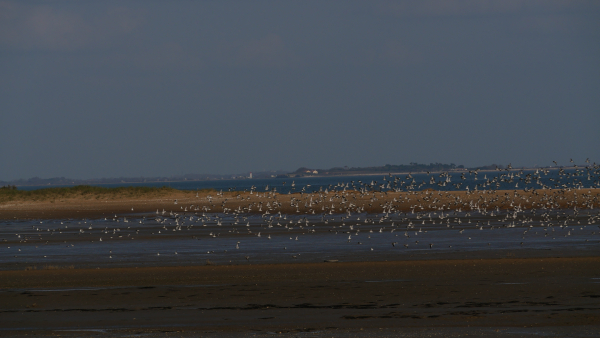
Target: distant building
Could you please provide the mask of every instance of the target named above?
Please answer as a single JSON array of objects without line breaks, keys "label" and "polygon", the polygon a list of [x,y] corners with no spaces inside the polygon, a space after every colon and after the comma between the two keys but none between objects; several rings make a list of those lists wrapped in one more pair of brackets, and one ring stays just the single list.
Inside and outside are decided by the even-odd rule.
[{"label": "distant building", "polygon": [[249,173],[249,178],[252,179],[253,177],[252,172]]}]

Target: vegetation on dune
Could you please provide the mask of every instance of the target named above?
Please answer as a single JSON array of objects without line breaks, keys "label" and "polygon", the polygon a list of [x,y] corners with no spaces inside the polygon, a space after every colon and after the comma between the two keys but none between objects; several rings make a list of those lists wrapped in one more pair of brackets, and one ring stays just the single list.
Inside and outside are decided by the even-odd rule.
[{"label": "vegetation on dune", "polygon": [[[176,192],[185,192],[192,193],[192,191],[184,191],[164,186],[162,187],[143,187],[145,186],[135,187],[131,186],[127,187],[116,187],[112,188],[84,185],[69,187],[60,187],[31,190],[21,190],[4,187],[0,188],[0,202],[23,200],[31,200],[35,201],[62,198],[71,198],[75,197],[96,198],[135,197],[139,197],[151,195],[164,195]],[[213,191],[213,189],[205,189],[200,192],[208,192]]]}]

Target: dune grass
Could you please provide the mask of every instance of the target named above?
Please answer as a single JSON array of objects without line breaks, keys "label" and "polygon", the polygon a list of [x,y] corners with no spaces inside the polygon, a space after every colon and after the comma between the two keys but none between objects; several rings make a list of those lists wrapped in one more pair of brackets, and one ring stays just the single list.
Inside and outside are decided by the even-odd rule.
[{"label": "dune grass", "polygon": [[[131,198],[136,197],[165,195],[176,192],[195,193],[196,191],[179,190],[165,186],[161,187],[146,187],[142,186],[136,187],[132,186],[126,187],[116,187],[112,188],[84,185],[69,187],[58,187],[33,190],[0,189],[0,202],[15,201],[39,201],[79,197],[90,198],[108,198],[127,197]],[[214,189],[205,189],[199,192],[209,192],[214,191]]]}]

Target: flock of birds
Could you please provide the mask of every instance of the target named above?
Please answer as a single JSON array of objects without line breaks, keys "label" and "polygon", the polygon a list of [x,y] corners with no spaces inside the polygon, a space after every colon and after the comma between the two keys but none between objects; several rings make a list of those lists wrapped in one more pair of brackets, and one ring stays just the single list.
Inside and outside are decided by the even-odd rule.
[{"label": "flock of birds", "polygon": [[[460,172],[458,182],[453,182],[453,173],[427,173],[427,180],[418,181],[410,174],[399,176],[385,175],[380,182],[352,181],[311,190],[310,186],[303,186],[297,194],[279,194],[268,186],[261,192],[254,187],[244,192],[234,191],[203,195],[196,195],[195,199],[173,200],[171,209],[156,210],[152,215],[131,213],[97,220],[59,220],[6,222],[0,231],[3,252],[9,252],[13,262],[21,257],[30,264],[36,260],[35,249],[51,246],[55,249],[42,257],[50,261],[54,254],[62,254],[58,248],[72,249],[82,245],[95,247],[96,259],[118,260],[124,258],[123,252],[130,252],[129,259],[135,261],[136,254],[159,257],[211,255],[214,262],[220,256],[234,264],[239,256],[248,262],[256,255],[282,254],[290,259],[297,259],[307,250],[324,249],[334,245],[337,250],[359,250],[361,254],[382,250],[392,255],[397,249],[442,250],[467,245],[472,238],[491,246],[495,240],[490,230],[510,231],[514,245],[527,245],[529,238],[532,242],[577,236],[580,242],[599,243],[600,168],[596,163],[582,167],[529,170],[497,169],[499,173],[472,171]],[[161,243],[159,252],[147,252],[153,243]],[[133,248],[130,243],[133,239],[148,244]],[[467,180],[473,184],[461,189]],[[497,190],[508,185],[511,190]],[[296,243],[307,243],[304,248]]]}]

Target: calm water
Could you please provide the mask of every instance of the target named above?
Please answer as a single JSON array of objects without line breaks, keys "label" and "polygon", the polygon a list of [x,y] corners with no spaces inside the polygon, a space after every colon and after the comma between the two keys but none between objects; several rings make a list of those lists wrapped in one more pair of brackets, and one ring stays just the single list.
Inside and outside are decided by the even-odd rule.
[{"label": "calm water", "polygon": [[[159,187],[166,186],[183,190],[213,189],[226,191],[231,190],[241,191],[254,189],[258,191],[275,190],[280,193],[308,191],[352,189],[359,190],[363,188],[379,190],[413,190],[432,189],[446,191],[468,190],[506,190],[539,189],[544,187],[557,188],[600,188],[600,170],[589,166],[588,168],[572,169],[562,171],[556,170],[520,170],[479,172],[478,174],[466,172],[453,172],[446,175],[438,173],[432,175],[424,173],[397,175],[372,175],[350,176],[253,179],[167,182],[105,184],[100,186],[107,187],[140,186]],[[18,189],[29,190],[47,188],[47,186],[25,186]]]}]

